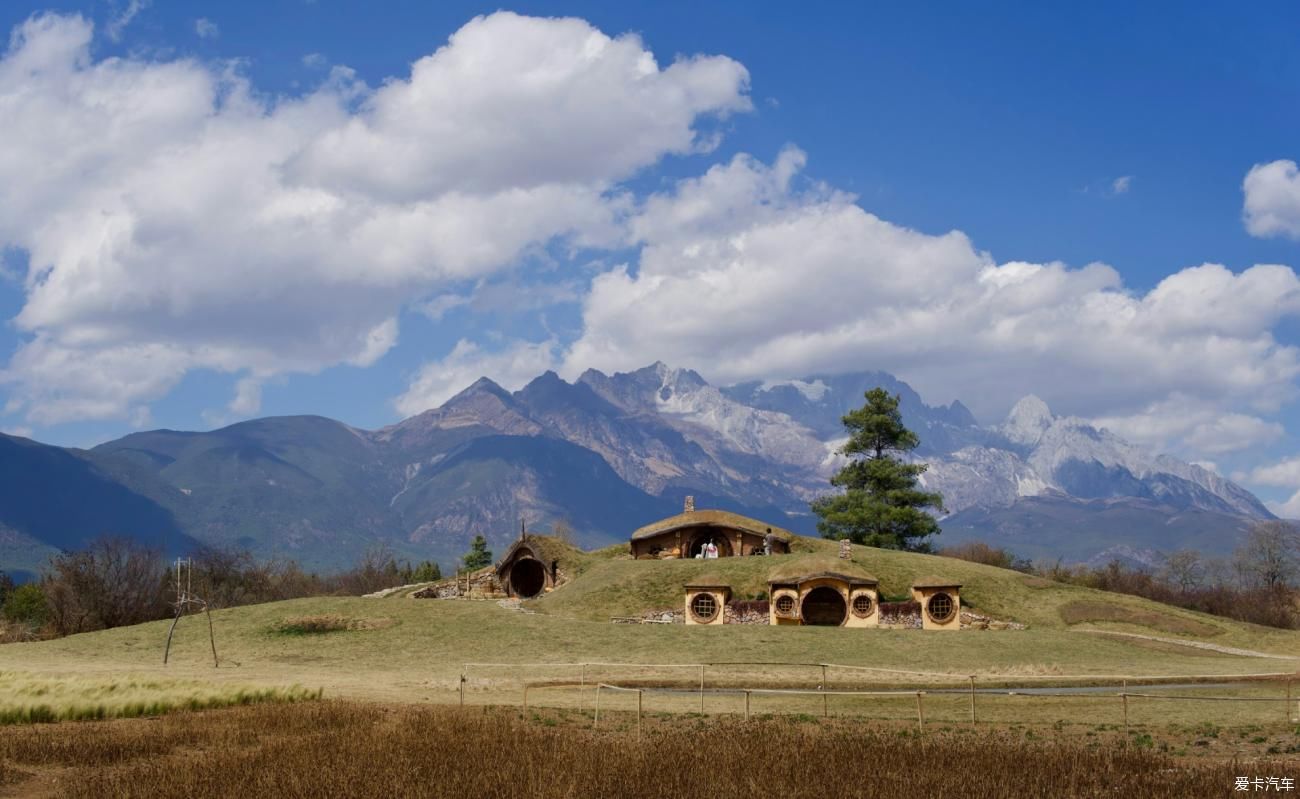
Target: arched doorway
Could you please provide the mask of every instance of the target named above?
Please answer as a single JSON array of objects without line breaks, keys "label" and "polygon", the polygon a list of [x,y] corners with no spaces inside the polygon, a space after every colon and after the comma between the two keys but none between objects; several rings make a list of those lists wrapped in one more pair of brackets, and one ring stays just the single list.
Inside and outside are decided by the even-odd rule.
[{"label": "arched doorway", "polygon": [[820,586],[811,590],[804,598],[801,605],[801,616],[804,625],[839,626],[843,624],[847,616],[847,605],[841,593],[835,589],[827,586]]},{"label": "arched doorway", "polygon": [[724,533],[714,532],[705,532],[697,534],[691,541],[687,553],[687,557],[693,558],[702,553],[704,545],[710,541],[714,543],[718,551],[718,557],[731,557],[733,553],[731,544]]},{"label": "arched doorway", "polygon": [[541,562],[533,558],[525,557],[519,559],[512,567],[510,573],[510,585],[514,594],[522,598],[531,598],[541,594],[545,586],[545,569]]}]

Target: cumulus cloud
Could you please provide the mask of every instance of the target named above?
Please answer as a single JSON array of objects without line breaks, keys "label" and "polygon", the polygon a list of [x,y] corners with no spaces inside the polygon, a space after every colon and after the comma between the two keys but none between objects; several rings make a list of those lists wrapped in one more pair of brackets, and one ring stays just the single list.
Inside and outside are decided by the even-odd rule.
[{"label": "cumulus cloud", "polygon": [[1266,504],[1271,511],[1282,518],[1300,519],[1300,456],[1295,456],[1273,463],[1257,467],[1248,473],[1233,476],[1237,479],[1259,485],[1280,488],[1290,489],[1294,492],[1289,499],[1281,502],[1270,502]]},{"label": "cumulus cloud", "polygon": [[557,365],[557,342],[553,340],[542,342],[513,341],[497,351],[485,351],[473,342],[461,339],[446,357],[424,365],[412,379],[406,391],[394,400],[394,407],[405,416],[411,416],[438,406],[482,377],[488,377],[510,391],[517,390],[533,378]]},{"label": "cumulus cloud", "polygon": [[565,356],[567,375],[585,368],[630,369],[658,359],[693,368],[719,382],[877,368],[894,372],[937,401],[959,397],[987,417],[1002,412],[1021,396],[1035,392],[1064,412],[1087,416],[1109,415],[1111,423],[1138,433],[1143,410],[1180,396],[1198,396],[1210,409],[1172,431],[1153,431],[1149,437],[1174,435],[1207,453],[1229,451],[1238,435],[1257,442],[1276,435],[1277,426],[1246,414],[1213,416],[1234,404],[1273,408],[1291,397],[1300,367],[1300,350],[1276,342],[1270,329],[1280,318],[1300,310],[1300,279],[1286,266],[1259,266],[1236,273],[1214,263],[1181,270],[1145,294],[1129,291],[1114,268],[1098,263],[1072,269],[1061,263],[999,263],[956,230],[936,235],[898,226],[868,213],[848,196],[798,178],[805,156],[791,148],[769,166],[742,155],[647,201],[630,224],[642,246],[638,263],[599,274],[583,306],[584,331]]},{"label": "cumulus cloud", "polygon": [[1096,426],[1105,428],[1128,440],[1158,452],[1173,451],[1177,454],[1193,454],[1216,455],[1244,450],[1274,442],[1283,436],[1285,431],[1281,424],[1247,414],[1226,411],[1216,404],[1177,393],[1169,398],[1153,402],[1136,413],[1120,416],[1097,417],[1090,421]]},{"label": "cumulus cloud", "polygon": [[401,310],[452,285],[509,268],[525,250],[562,237],[576,247],[619,242],[630,201],[616,183],[668,154],[706,150],[713,140],[700,121],[748,109],[746,70],[726,57],[691,57],[662,67],[636,36],[609,37],[579,19],[539,19],[500,13],[471,20],[436,52],[415,62],[410,75],[371,89],[345,68],[335,67],[320,86],[303,96],[269,99],[235,69],[183,60],[93,59],[91,24],[79,16],[37,16],[17,27],[0,62],[0,118],[5,119],[5,146],[0,151],[0,245],[28,254],[24,307],[12,322],[26,340],[0,375],[10,393],[8,409],[38,423],[125,416],[164,394],[193,368],[264,376],[317,370],[340,363],[371,365],[396,342]]},{"label": "cumulus cloud", "polygon": [[1243,218],[1248,232],[1257,237],[1285,236],[1294,239],[1300,239],[1300,173],[1295,162],[1291,160],[1279,160],[1268,163],[1255,165],[1249,172],[1243,182],[1244,201]]}]

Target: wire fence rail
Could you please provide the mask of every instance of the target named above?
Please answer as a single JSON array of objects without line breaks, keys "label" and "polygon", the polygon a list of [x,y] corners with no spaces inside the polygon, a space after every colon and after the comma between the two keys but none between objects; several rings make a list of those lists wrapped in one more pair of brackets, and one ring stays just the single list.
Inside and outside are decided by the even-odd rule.
[{"label": "wire fence rail", "polygon": [[[1260,672],[1231,674],[1123,675],[1101,674],[1045,674],[1041,675],[963,674],[814,662],[768,661],[713,661],[698,663],[629,663],[588,661],[565,663],[464,663],[458,684],[460,706],[464,706],[467,682],[473,670],[505,668],[520,672],[530,669],[579,669],[579,680],[522,681],[524,712],[529,708],[529,692],[541,689],[577,689],[580,694],[579,706],[586,707],[585,693],[594,688],[594,725],[599,726],[601,691],[637,694],[637,733],[641,732],[646,694],[698,695],[700,714],[706,713],[705,696],[743,696],[745,720],[751,717],[751,699],[756,696],[820,696],[823,716],[828,716],[831,697],[915,697],[918,729],[925,729],[925,697],[933,693],[945,697],[966,694],[970,725],[978,724],[976,696],[1079,700],[1112,697],[1120,701],[1125,732],[1130,730],[1129,700],[1273,703],[1282,707],[1285,722],[1300,720],[1300,705],[1293,695],[1293,682],[1300,677],[1300,672]],[[741,667],[754,668],[813,668],[820,681],[815,688],[796,688],[755,685],[707,685],[708,670],[728,669]],[[1240,683],[1285,681],[1285,696],[1227,696],[1186,693],[1174,694],[1127,690],[1130,683]],[[623,685],[605,680],[590,680],[592,669],[617,669],[622,671],[677,670],[698,674],[698,688],[684,688],[679,685]],[[836,669],[842,673],[874,673],[911,677],[909,682],[927,685],[889,690],[835,689],[828,684]],[[1062,683],[1086,683],[1093,688],[1052,691],[1042,686],[1043,681]],[[1112,694],[1096,683],[1117,682],[1119,690]],[[934,684],[962,685],[960,689],[933,689]]]}]

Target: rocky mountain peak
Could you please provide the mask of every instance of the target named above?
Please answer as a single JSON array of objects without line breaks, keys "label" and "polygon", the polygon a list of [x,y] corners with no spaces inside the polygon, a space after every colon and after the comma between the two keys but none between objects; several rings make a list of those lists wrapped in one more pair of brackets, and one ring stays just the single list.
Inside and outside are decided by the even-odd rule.
[{"label": "rocky mountain peak", "polygon": [[1017,444],[1032,446],[1038,443],[1042,436],[1054,423],[1055,419],[1048,406],[1043,400],[1034,395],[1028,395],[1017,402],[1010,412],[1001,429],[1008,439]]}]

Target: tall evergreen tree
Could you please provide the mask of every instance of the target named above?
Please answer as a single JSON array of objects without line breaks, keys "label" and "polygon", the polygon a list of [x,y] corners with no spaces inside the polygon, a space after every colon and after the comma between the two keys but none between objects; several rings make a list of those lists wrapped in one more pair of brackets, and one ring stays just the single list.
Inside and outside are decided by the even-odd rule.
[{"label": "tall evergreen tree", "polygon": [[903,425],[897,396],[892,396],[880,387],[865,393],[866,405],[842,417],[850,438],[840,451],[853,460],[831,478],[832,485],[844,489],[843,493],[821,497],[811,503],[811,508],[820,518],[818,529],[824,537],[834,539],[848,538],[856,543],[885,548],[929,551],[928,537],[939,532],[938,522],[925,509],[944,510],[940,493],[926,492],[918,488],[918,477],[928,469],[926,464],[904,462],[900,456],[917,448],[920,439]]},{"label": "tall evergreen tree", "polygon": [[469,552],[462,556],[462,563],[467,570],[474,570],[483,568],[492,564],[492,554],[487,545],[486,539],[481,534],[474,537]]}]

